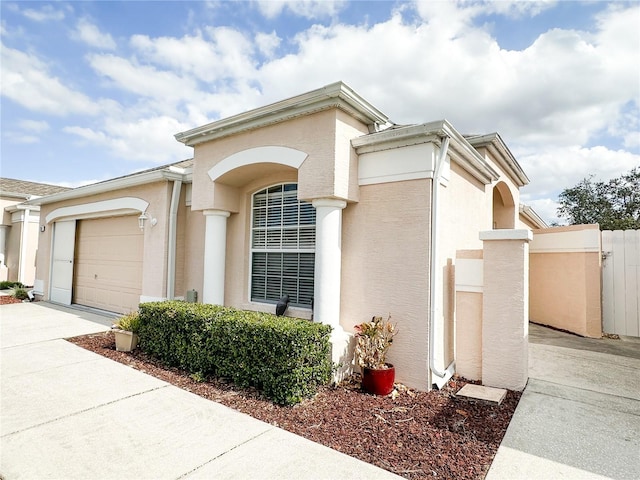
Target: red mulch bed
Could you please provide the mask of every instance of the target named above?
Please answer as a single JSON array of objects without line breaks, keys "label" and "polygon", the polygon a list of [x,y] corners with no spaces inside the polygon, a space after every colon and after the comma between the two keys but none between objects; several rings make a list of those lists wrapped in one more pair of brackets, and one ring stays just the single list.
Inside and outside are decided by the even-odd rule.
[{"label": "red mulch bed", "polygon": [[16,298],[12,296],[6,295],[0,295],[0,305],[10,304],[17,303],[22,303],[22,300]]},{"label": "red mulch bed", "polygon": [[468,382],[461,378],[454,378],[440,391],[418,392],[397,384],[395,394],[384,397],[377,397],[361,392],[358,375],[338,386],[324,388],[313,398],[293,407],[278,406],[265,399],[255,390],[240,389],[220,379],[213,378],[202,381],[195,376],[174,368],[167,368],[138,350],[132,353],[116,352],[113,331],[68,339],[75,344],[132,367],[208,399],[218,402],[268,423],[410,479],[442,478],[449,479],[482,479],[486,474],[521,396],[519,392],[509,391],[505,400],[498,406],[456,397],[455,393]]}]

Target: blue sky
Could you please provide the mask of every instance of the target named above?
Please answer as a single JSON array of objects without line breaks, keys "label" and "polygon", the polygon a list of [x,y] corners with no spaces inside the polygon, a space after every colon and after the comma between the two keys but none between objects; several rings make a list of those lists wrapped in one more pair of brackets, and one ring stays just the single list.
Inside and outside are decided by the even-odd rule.
[{"label": "blue sky", "polygon": [[591,174],[602,180],[621,175],[640,163],[640,5],[636,2],[521,1],[411,2],[363,1],[322,1],[124,2],[1,2],[1,176],[73,187],[192,157],[192,151],[173,139],[175,133],[342,80],[399,124],[420,123],[447,118],[461,133],[500,133],[532,181],[522,192],[522,201],[534,207],[546,220],[554,220],[557,194]]}]

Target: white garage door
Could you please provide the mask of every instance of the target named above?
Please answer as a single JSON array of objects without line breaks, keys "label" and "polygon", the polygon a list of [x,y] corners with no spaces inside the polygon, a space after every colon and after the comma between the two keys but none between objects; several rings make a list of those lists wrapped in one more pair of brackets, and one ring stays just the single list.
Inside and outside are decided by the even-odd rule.
[{"label": "white garage door", "polygon": [[73,303],[115,312],[124,313],[137,310],[141,293],[143,248],[143,233],[138,226],[137,216],[125,216],[97,219],[79,220],[76,238],[75,265]]}]

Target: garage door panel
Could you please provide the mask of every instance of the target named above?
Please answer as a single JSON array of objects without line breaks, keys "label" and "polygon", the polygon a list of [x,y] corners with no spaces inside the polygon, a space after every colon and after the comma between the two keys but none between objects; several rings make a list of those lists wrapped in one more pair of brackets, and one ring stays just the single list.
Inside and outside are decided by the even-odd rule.
[{"label": "garage door panel", "polygon": [[144,237],[138,226],[137,216],[108,218],[79,221],[76,257],[74,299],[76,303],[116,312],[123,313],[137,309],[141,292]]}]

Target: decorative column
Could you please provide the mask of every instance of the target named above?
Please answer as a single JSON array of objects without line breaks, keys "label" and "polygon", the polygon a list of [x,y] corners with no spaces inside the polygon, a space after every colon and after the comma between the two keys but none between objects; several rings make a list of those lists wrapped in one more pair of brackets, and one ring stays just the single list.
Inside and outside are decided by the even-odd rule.
[{"label": "decorative column", "polygon": [[484,385],[515,390],[523,390],[526,385],[528,376],[529,266],[529,243],[533,237],[531,230],[512,230],[503,229],[480,232],[480,238],[483,242],[483,312],[482,335],[482,381]]},{"label": "decorative column", "polygon": [[203,213],[206,219],[205,234],[203,287],[202,298],[203,303],[211,304],[224,305],[225,268],[226,260],[226,229],[227,219],[231,212],[219,210],[205,210]]},{"label": "decorative column", "polygon": [[341,278],[341,255],[342,211],[346,206],[345,200],[322,198],[311,201],[316,210],[315,278],[314,287],[314,321],[329,325],[333,328],[331,336],[332,350],[332,361],[339,366],[334,380],[339,381],[349,368],[351,362],[347,360],[349,349],[350,336],[345,333],[340,324]]}]

